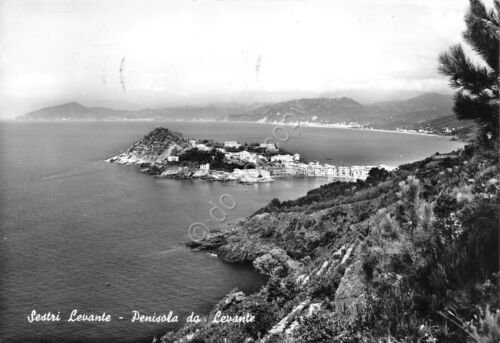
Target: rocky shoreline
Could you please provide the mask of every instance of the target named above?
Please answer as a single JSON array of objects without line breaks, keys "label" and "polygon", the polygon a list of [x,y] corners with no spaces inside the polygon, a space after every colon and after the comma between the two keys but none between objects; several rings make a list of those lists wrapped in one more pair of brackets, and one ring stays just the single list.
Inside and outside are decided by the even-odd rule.
[{"label": "rocky shoreline", "polygon": [[[321,187],[294,201],[283,202],[275,201],[253,215],[224,231],[210,233],[201,240],[186,243],[190,248],[215,254],[223,260],[234,263],[252,263],[255,270],[269,276],[267,284],[257,293],[247,294],[235,289],[215,306],[203,322],[189,325],[161,337],[160,342],[236,342],[255,343],[318,342],[379,342],[387,336],[389,320],[402,321],[410,320],[420,331],[411,334],[420,341],[460,341],[463,333],[459,328],[450,328],[446,321],[432,315],[439,309],[409,307],[404,314],[393,318],[395,311],[401,311],[399,301],[417,302],[422,296],[434,300],[436,290],[411,283],[412,274],[409,270],[437,262],[428,259],[428,252],[420,252],[420,240],[427,239],[408,231],[413,223],[406,218],[417,205],[417,224],[414,229],[422,236],[430,222],[435,227],[452,225],[457,232],[468,232],[468,218],[453,225],[449,220],[450,213],[470,213],[466,203],[450,205],[442,203],[449,197],[464,191],[463,184],[469,182],[475,190],[473,198],[480,202],[497,203],[498,158],[494,152],[479,153],[470,147],[464,151],[435,156],[404,166],[390,173],[370,178],[364,182],[350,183],[335,182]],[[252,325],[214,324],[209,320],[220,310],[233,315],[250,312],[256,316],[257,322]],[[415,341],[402,339],[408,332],[392,328],[390,341],[399,342]],[[429,218],[423,214],[432,202],[432,214]],[[464,285],[449,294],[468,292]],[[442,252],[461,244],[457,240]],[[494,254],[494,248],[484,247],[489,253]],[[430,239],[424,246],[436,244]],[[477,174],[479,163],[482,171]],[[450,301],[440,297],[441,302]]]},{"label": "rocky shoreline", "polygon": [[134,165],[139,166],[141,172],[158,177],[186,180],[193,179],[198,179],[208,181],[230,182],[249,183],[271,182],[275,180],[270,177],[260,176],[262,177],[253,177],[246,175],[238,175],[232,172],[211,170],[207,171],[197,168],[182,166],[163,167],[160,172],[159,165],[149,162],[145,162],[143,159],[139,158],[134,159],[129,157],[121,158],[120,155],[105,160],[106,162],[127,165]]},{"label": "rocky shoreline", "polygon": [[[143,138],[134,143],[127,151],[116,156],[106,159],[106,162],[124,165],[134,165],[140,167],[141,172],[158,177],[172,178],[177,179],[199,179],[209,181],[251,183],[270,182],[275,180],[267,172],[256,169],[246,169],[247,164],[242,166],[245,172],[230,171],[222,170],[213,170],[209,168],[209,163],[202,163],[199,161],[185,161],[179,162],[179,156],[192,150],[199,150],[193,146],[194,141],[184,138],[181,133],[172,131],[160,127],[155,129]],[[197,145],[209,149],[203,144]],[[206,149],[200,153],[206,153]],[[208,168],[202,168],[205,164]]]}]

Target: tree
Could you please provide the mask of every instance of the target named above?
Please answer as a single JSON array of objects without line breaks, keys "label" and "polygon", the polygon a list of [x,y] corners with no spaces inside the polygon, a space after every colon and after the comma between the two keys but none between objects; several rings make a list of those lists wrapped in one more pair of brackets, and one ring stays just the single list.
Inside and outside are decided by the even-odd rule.
[{"label": "tree", "polygon": [[454,111],[458,119],[465,120],[470,119],[475,121],[482,128],[484,133],[497,138],[499,133],[499,50],[500,28],[500,0],[494,0],[494,8],[488,10],[480,0],[470,0],[470,7],[465,17],[466,29],[463,33],[463,38],[478,55],[481,60],[476,63],[466,56],[465,52],[460,44],[455,45],[439,56],[439,72],[450,77],[450,86],[457,90],[454,97]]},{"label": "tree", "polygon": [[368,174],[366,181],[369,184],[374,184],[380,181],[385,181],[385,180],[389,175],[390,173],[386,170],[387,169],[374,167],[375,168],[371,168]]}]

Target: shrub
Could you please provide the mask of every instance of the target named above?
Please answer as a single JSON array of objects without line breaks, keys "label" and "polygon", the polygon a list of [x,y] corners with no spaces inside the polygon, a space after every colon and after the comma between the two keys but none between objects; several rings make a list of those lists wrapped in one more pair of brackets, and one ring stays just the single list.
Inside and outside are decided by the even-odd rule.
[{"label": "shrub", "polygon": [[489,305],[487,306],[483,317],[479,319],[478,324],[473,326],[471,334],[472,338],[478,343],[495,343],[500,342],[500,310],[496,310],[495,312],[490,311]]},{"label": "shrub", "polygon": [[294,336],[292,342],[303,343],[329,343],[333,342],[344,343],[350,343],[365,342],[362,338],[361,333],[356,331],[354,326],[340,321],[327,312],[321,311],[308,316],[300,318],[298,327],[294,333]]},{"label": "shrub", "polygon": [[417,211],[419,206],[420,200],[420,181],[412,175],[408,176],[406,182],[402,180],[399,184],[399,191],[397,194],[398,198],[400,199],[398,203],[398,218],[401,223],[408,227],[410,235],[412,235],[414,230],[417,225],[418,221],[418,215]]}]

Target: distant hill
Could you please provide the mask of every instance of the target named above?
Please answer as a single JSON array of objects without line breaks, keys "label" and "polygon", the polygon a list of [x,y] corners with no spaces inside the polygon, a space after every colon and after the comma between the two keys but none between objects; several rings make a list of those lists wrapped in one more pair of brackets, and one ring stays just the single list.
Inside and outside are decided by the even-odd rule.
[{"label": "distant hill", "polygon": [[44,108],[27,114],[21,117],[22,119],[43,120],[75,119],[83,119],[88,118],[92,115],[92,111],[88,108],[78,103],[74,102],[68,103],[52,107]]},{"label": "distant hill", "polygon": [[441,115],[444,113],[447,114],[452,114],[453,99],[451,96],[435,93],[428,93],[426,94],[400,101],[388,101],[376,103],[371,106],[387,113],[401,114],[404,113],[425,113]]},{"label": "distant hill", "polygon": [[118,110],[102,107],[87,107],[75,102],[41,109],[27,114],[18,119],[23,120],[201,120],[215,120],[261,122],[269,123],[304,122],[319,124],[341,124],[379,129],[387,129],[424,130],[436,133],[453,134],[459,133],[463,136],[471,131],[474,123],[458,121],[452,111],[453,101],[452,96],[435,93],[428,93],[407,100],[378,102],[370,105],[364,105],[348,97],[332,98],[306,98],[262,105],[221,104],[202,106],[169,107],[157,109],[127,110]]},{"label": "distant hill", "polygon": [[18,118],[20,120],[142,120],[150,119],[155,120],[182,119],[187,120],[213,120],[222,119],[230,113],[235,113],[248,110],[250,108],[239,105],[218,105],[198,106],[171,107],[156,109],[145,109],[133,111],[129,110],[118,110],[102,107],[87,107],[75,102],[72,102],[64,104],[45,108],[28,113]]},{"label": "distant hill", "polygon": [[[420,123],[452,114],[453,99],[449,96],[433,93],[427,94],[401,101],[389,101],[372,104],[367,106],[347,97],[337,98],[323,98],[301,99],[262,106],[250,112],[228,116],[227,120],[244,120],[274,122],[280,122],[294,118],[305,111],[305,117],[314,122],[325,123],[343,123],[355,122],[363,125],[376,127],[395,121],[403,121],[407,123]],[[285,113],[292,113],[294,114],[284,119]]]},{"label": "distant hill", "polygon": [[292,122],[297,120],[324,124],[338,124],[357,125],[379,129],[389,129],[424,130],[439,133],[455,133],[459,129],[464,133],[469,132],[473,126],[472,122],[459,121],[452,112],[453,100],[452,96],[435,93],[429,93],[401,101],[388,101],[376,103],[369,105],[364,105],[350,98],[323,98],[301,99],[262,106],[246,113],[228,115],[226,119],[232,121],[248,121],[276,123]]},{"label": "distant hill", "polygon": [[[229,115],[226,120],[235,121],[250,121],[273,122],[286,122],[304,120],[316,122],[330,123],[339,122],[364,122],[373,115],[369,110],[369,108],[350,98],[344,97],[340,98],[323,98],[301,99],[265,105],[246,113]],[[289,113],[293,115],[285,116]]]}]

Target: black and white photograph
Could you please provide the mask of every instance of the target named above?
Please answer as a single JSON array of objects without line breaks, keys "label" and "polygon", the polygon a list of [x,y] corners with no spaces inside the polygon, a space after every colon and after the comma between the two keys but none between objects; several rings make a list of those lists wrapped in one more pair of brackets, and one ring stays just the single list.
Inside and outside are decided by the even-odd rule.
[{"label": "black and white photograph", "polygon": [[500,343],[500,160],[499,123],[500,0],[0,0],[0,343]]}]

